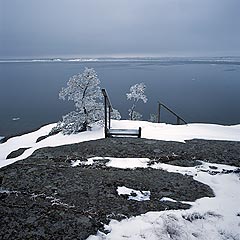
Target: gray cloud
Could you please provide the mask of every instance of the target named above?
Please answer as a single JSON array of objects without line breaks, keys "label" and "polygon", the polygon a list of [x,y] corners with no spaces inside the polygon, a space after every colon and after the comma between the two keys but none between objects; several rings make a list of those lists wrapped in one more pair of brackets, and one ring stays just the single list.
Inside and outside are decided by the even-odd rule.
[{"label": "gray cloud", "polygon": [[39,1],[25,0],[0,0],[0,58],[25,57],[68,56],[72,55],[76,56],[123,55],[202,55],[240,55],[240,32],[239,28],[240,16],[239,12],[240,6],[240,0],[130,0],[90,0],[86,1],[80,0],[43,0]]}]

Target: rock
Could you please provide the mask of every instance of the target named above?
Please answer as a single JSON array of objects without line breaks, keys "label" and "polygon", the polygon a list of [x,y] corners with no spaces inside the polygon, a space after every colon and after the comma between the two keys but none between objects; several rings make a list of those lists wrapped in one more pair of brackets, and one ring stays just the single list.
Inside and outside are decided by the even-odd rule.
[{"label": "rock", "polygon": [[[99,230],[112,219],[120,220],[125,218],[142,214],[151,211],[159,211],[167,209],[188,209],[189,205],[178,202],[159,202],[160,197],[168,197],[180,201],[194,201],[199,198],[214,196],[212,190],[207,186],[196,181],[192,177],[155,169],[118,169],[106,167],[107,160],[103,162],[98,161],[92,166],[71,167],[71,159],[80,159],[85,160],[90,157],[145,157],[150,158],[152,163],[167,161],[172,164],[183,166],[193,166],[200,163],[196,160],[206,159],[210,162],[226,163],[240,167],[240,143],[233,142],[194,140],[185,143],[169,142],[132,138],[115,138],[113,139],[104,139],[57,147],[40,149],[33,153],[29,158],[0,169],[0,188],[9,190],[10,194],[4,193],[0,195],[0,210],[1,214],[0,239],[63,239],[86,239],[89,235],[94,234]],[[118,195],[116,190],[118,186],[124,186],[133,189],[151,192],[150,201],[138,202]],[[225,148],[231,151],[224,152]]]},{"label": "rock", "polygon": [[28,149],[30,148],[20,148],[18,149],[14,151],[13,151],[9,154],[8,155],[6,158],[7,159],[15,158],[21,155]]},{"label": "rock", "polygon": [[215,170],[219,168],[215,166],[214,166],[209,166],[210,169],[214,169]]},{"label": "rock", "polygon": [[153,152],[156,153],[161,153],[163,151],[160,149],[154,149]]},{"label": "rock", "polygon": [[44,135],[46,136],[41,136],[36,140],[36,144],[37,143],[47,138],[48,137],[50,136],[48,135]]}]

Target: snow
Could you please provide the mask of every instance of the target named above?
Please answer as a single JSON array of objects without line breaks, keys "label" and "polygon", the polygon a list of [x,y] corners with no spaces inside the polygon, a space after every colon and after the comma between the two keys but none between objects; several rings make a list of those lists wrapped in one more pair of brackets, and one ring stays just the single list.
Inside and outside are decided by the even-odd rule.
[{"label": "snow", "polygon": [[122,186],[117,188],[118,195],[129,195],[128,200],[143,201],[151,200],[150,199],[150,191],[141,191],[128,188],[124,186]]},{"label": "snow", "polygon": [[[43,127],[38,130],[24,135],[11,138],[5,143],[0,144],[0,167],[3,167],[28,157],[36,150],[45,147],[52,147],[59,146],[87,141],[99,139],[104,136],[102,127],[98,126],[99,125],[93,126],[92,131],[83,132],[78,134],[68,135],[64,135],[61,133],[51,136],[37,143],[36,144],[36,140],[41,136],[47,135],[56,124],[50,124]],[[23,154],[18,157],[10,159],[6,159],[7,155],[13,151],[14,151],[20,148],[29,148]]]},{"label": "snow", "polygon": [[148,158],[126,158],[128,159],[122,158],[104,157],[91,157],[93,158],[89,158],[87,162],[82,162],[78,160],[72,162],[72,167],[80,165],[78,164],[90,165],[94,164],[95,161],[108,160],[110,161],[105,165],[109,167],[124,168],[122,169],[131,168],[138,168],[146,167],[149,160]]},{"label": "snow", "polygon": [[[193,240],[197,239],[202,240],[231,239],[240,239],[240,219],[239,215],[240,192],[240,183],[239,174],[233,173],[222,173],[226,170],[234,170],[237,168],[232,166],[217,164],[211,164],[202,162],[202,166],[190,167],[179,167],[160,163],[155,165],[154,168],[164,169],[170,172],[177,172],[181,174],[190,174],[198,181],[208,185],[212,188],[216,196],[213,198],[206,197],[197,200],[189,210],[173,210],[158,212],[149,212],[145,214],[120,221],[112,220],[105,228],[111,232],[106,234],[100,232],[95,236],[90,236],[87,240],[118,239],[151,239],[149,240],[160,239],[164,240],[170,239],[183,240],[188,239]],[[212,175],[210,166],[213,165],[218,168],[219,174]],[[166,197],[159,201],[178,201]],[[130,191],[123,189],[121,191],[126,193]]]},{"label": "snow", "polygon": [[[183,142],[186,140],[195,139],[218,140],[240,141],[240,125],[226,126],[210,124],[202,124],[174,125],[162,123],[153,123],[145,121],[115,120],[112,120],[112,128],[119,129],[127,129],[131,128],[134,129],[142,127],[142,138],[159,140]],[[0,144],[0,167],[8,165],[28,157],[36,150],[45,147],[51,147],[64,145],[99,139],[104,137],[104,129],[98,125],[94,125],[91,131],[84,132],[70,135],[64,135],[61,133],[47,138],[37,143],[36,142],[37,138],[41,136],[47,135],[56,124],[54,123],[45,126],[36,131],[9,139],[7,142]],[[12,159],[6,160],[7,155],[13,151],[14,151],[20,148],[29,148],[21,156]],[[133,164],[133,167],[141,167],[145,164],[143,159],[139,159],[132,163],[131,161],[127,164]],[[121,160],[118,159],[114,160],[114,164],[122,164]],[[107,166],[113,166],[111,161]]]},{"label": "snow", "polygon": [[165,197],[163,197],[159,200],[162,202],[166,201],[173,202],[179,202],[171,198]]},{"label": "snow", "polygon": [[[225,165],[202,162],[202,166],[190,167],[182,167],[159,163],[150,166],[153,168],[192,176],[195,180],[208,185],[212,188],[216,196],[213,198],[204,197],[190,204],[193,206],[188,210],[176,210],[157,212],[149,212],[145,214],[120,221],[112,220],[106,228],[111,231],[108,235],[100,232],[95,236],[90,236],[88,240],[112,239],[116,240],[129,238],[130,239],[176,239],[180,240],[191,239],[197,240],[236,239],[240,240],[240,211],[239,207],[240,199],[240,187],[239,174],[233,172],[226,175],[226,170],[235,170],[235,167]],[[240,125],[230,126],[225,126],[210,124],[203,124],[173,125],[162,123],[153,123],[142,121],[112,120],[112,127],[117,129],[134,128],[142,127],[142,138],[160,140],[185,142],[185,140],[196,139],[217,140],[240,141]],[[98,125],[94,125],[91,131],[70,135],[56,134],[36,143],[37,137],[47,135],[56,124],[49,124],[36,131],[9,139],[7,142],[0,144],[0,168],[29,157],[36,150],[45,147],[51,147],[64,145],[99,139],[104,137],[104,133],[103,128]],[[139,167],[143,168],[148,167],[148,158],[111,158],[102,156],[88,159],[84,164],[93,164],[95,160],[99,161],[109,159],[105,166],[120,168],[129,168],[133,169]],[[20,148],[28,148],[21,156],[11,159],[6,159],[7,155]],[[120,186],[126,188],[118,188],[119,193],[133,191],[141,198],[141,190],[128,189],[124,186]],[[71,163],[73,167],[84,163],[79,160]],[[165,197],[161,201],[179,201],[176,199],[169,199]],[[219,174],[211,174],[217,170]],[[150,192],[145,195],[150,198]]]},{"label": "snow", "polygon": [[162,123],[152,123],[145,121],[138,121],[121,120],[117,121],[112,121],[112,128],[117,129],[117,128],[122,129],[126,128],[129,129],[133,128],[134,129],[140,127],[142,128],[142,138],[161,140],[170,141],[174,141],[183,142],[186,140],[196,139],[219,140],[240,141],[240,125],[227,126],[212,124],[203,124],[193,123],[185,125],[174,125]]},{"label": "snow", "polygon": [[80,160],[75,160],[77,161],[71,161],[71,166],[74,167],[78,166],[82,163],[81,162]]}]

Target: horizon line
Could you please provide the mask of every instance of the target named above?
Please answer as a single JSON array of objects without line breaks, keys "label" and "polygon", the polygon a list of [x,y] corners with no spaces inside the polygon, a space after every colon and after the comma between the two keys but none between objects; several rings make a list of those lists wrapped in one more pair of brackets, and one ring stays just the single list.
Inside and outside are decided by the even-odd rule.
[{"label": "horizon line", "polygon": [[231,55],[213,56],[215,55],[209,56],[189,56],[185,55],[177,56],[168,55],[162,56],[153,56],[149,55],[145,56],[136,56],[132,55],[134,56],[67,56],[69,57],[63,56],[56,56],[36,57],[18,57],[4,58],[0,58],[0,61],[12,61],[17,60],[21,61],[28,60],[77,60],[77,59],[82,60],[86,60],[109,59],[155,59],[174,58],[187,58],[191,59],[202,58],[208,59],[213,58],[219,59],[224,58],[240,58],[240,55]]}]

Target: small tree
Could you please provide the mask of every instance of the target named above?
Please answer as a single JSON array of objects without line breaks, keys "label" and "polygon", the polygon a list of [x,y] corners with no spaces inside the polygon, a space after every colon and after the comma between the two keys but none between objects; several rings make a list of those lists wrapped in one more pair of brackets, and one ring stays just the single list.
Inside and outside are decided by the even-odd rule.
[{"label": "small tree", "polygon": [[72,76],[69,80],[66,88],[62,88],[59,94],[59,98],[65,100],[71,100],[74,102],[76,110],[71,112],[64,116],[62,121],[58,123],[57,128],[62,130],[64,134],[69,134],[78,132],[82,131],[86,131],[90,124],[103,119],[103,103],[98,101],[102,99],[101,90],[99,86],[100,82],[94,69],[90,68],[85,68],[83,73]]},{"label": "small tree", "polygon": [[149,122],[150,120],[150,122],[157,123],[158,122],[158,118],[157,114],[150,114]]},{"label": "small tree", "polygon": [[130,87],[130,93],[127,93],[126,95],[128,100],[132,100],[133,102],[133,103],[132,107],[128,110],[129,112],[130,120],[137,120],[141,119],[142,115],[138,112],[135,111],[136,105],[139,100],[141,100],[145,103],[146,103],[148,99],[147,98],[145,94],[144,95],[145,89],[146,87],[144,83],[139,83],[141,84],[136,84]]},{"label": "small tree", "polygon": [[[90,128],[92,123],[97,122],[104,119],[104,108],[103,104],[100,100],[102,99],[102,94],[101,90],[99,86],[100,82],[94,69],[92,68],[85,68],[83,73],[72,76],[69,80],[66,88],[62,88],[59,94],[59,98],[65,100],[70,100],[74,102],[76,110],[69,113],[62,117],[62,121],[59,121],[56,127],[52,129],[51,133],[55,133],[61,131],[65,134],[70,134],[85,131]],[[121,117],[119,112],[114,109],[114,118],[120,119]]]}]

